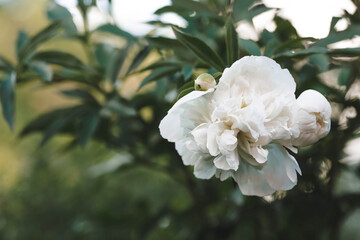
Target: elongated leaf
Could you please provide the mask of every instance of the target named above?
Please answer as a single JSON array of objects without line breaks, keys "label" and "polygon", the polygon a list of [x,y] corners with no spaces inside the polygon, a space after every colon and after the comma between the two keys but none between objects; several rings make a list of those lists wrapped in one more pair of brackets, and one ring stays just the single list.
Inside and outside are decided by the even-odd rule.
[{"label": "elongated leaf", "polygon": [[234,0],[233,7],[233,16],[236,22],[237,22],[241,20],[250,20],[257,15],[258,15],[266,11],[270,10],[270,8],[267,8],[264,4],[260,4],[254,5],[256,1],[257,0]]},{"label": "elongated leaf", "polygon": [[221,78],[222,74],[222,72],[215,72],[217,73],[213,74],[213,77],[216,79],[214,80],[219,80]]},{"label": "elongated leaf", "polygon": [[81,99],[82,100],[85,102],[91,103],[95,103],[98,104],[97,101],[90,92],[83,89],[73,89],[69,90],[65,90],[61,91],[61,93],[68,97]]},{"label": "elongated leaf", "polygon": [[7,76],[7,77],[4,81],[0,83],[0,97],[2,109],[2,112],[3,116],[7,122],[11,130],[13,130],[14,126],[14,118],[15,98],[14,90],[16,78],[16,74],[14,72]]},{"label": "elongated leaf", "polygon": [[273,40],[268,41],[266,44],[264,52],[264,56],[268,56],[269,57],[273,56],[273,54],[275,50],[279,45],[280,44],[279,40],[275,39],[271,39]]},{"label": "elongated leaf", "polygon": [[257,56],[261,56],[261,52],[260,48],[257,44],[257,43],[251,40],[241,39],[239,39],[240,47],[243,50],[252,55]]},{"label": "elongated leaf", "polygon": [[129,33],[125,31],[114,25],[110,24],[106,24],[97,28],[95,31],[99,31],[111,33],[118,36],[128,39],[130,41],[137,41],[137,38],[132,35]]},{"label": "elongated leaf", "polygon": [[128,55],[128,52],[129,48],[124,48],[126,49],[116,49],[113,54],[112,57],[110,64],[107,69],[107,74],[109,78],[112,82],[115,82],[116,81],[119,74],[120,73],[122,72],[123,66],[124,63]]},{"label": "elongated leaf", "polygon": [[303,42],[306,41],[311,41],[313,42],[317,40],[317,39],[311,37],[308,37],[304,38],[298,38],[289,40],[283,43],[277,47],[276,48],[274,51],[274,53],[276,53],[280,52],[284,50],[291,49],[304,48]]},{"label": "elongated leaf", "polygon": [[52,80],[53,73],[51,68],[45,63],[40,61],[31,61],[29,65],[30,69],[31,69],[39,76],[44,80],[49,82],[50,81]]},{"label": "elongated leaf", "polygon": [[158,80],[165,76],[176,72],[180,70],[180,68],[178,67],[161,67],[163,68],[158,68],[151,72],[141,83],[138,89],[139,90],[145,85],[153,81]]},{"label": "elongated leaf", "polygon": [[307,49],[294,51],[288,51],[281,53],[275,55],[274,58],[285,57],[304,57],[309,56],[315,54],[322,54],[346,56],[360,56],[360,48],[353,48],[333,49],[328,49],[324,47],[313,46]]},{"label": "elongated leaf", "polygon": [[113,57],[115,51],[117,51],[115,48],[107,44],[97,44],[95,48],[95,59],[98,64],[101,68],[105,69],[111,64]]},{"label": "elongated leaf", "polygon": [[135,69],[142,63],[152,50],[151,47],[147,46],[142,49],[142,50],[138,52],[131,64],[127,71],[127,74],[131,72],[131,71]]},{"label": "elongated leaf", "polygon": [[10,72],[14,70],[14,68],[10,62],[1,56],[0,57],[0,70],[5,70],[6,72]]},{"label": "elongated leaf", "polygon": [[62,113],[62,115],[55,116],[57,117],[48,123],[50,123],[46,129],[45,133],[40,143],[40,146],[42,146],[55,135],[58,133],[69,124],[74,122],[74,121],[77,117],[85,114],[89,111],[89,107],[85,105],[81,105],[75,107],[64,109],[66,111],[60,112],[57,113]]},{"label": "elongated leaf", "polygon": [[55,51],[53,50],[51,51],[47,51],[37,52],[33,57],[34,60],[38,60],[46,62],[52,64],[54,64],[69,68],[80,69],[84,70],[88,68],[83,64],[81,60],[80,60],[75,56],[69,53],[59,51]]},{"label": "elongated leaf", "polygon": [[73,112],[77,111],[79,107],[77,106],[75,107],[71,107],[58,109],[44,114],[39,116],[26,125],[22,130],[20,134],[21,138],[29,134],[36,132],[40,132],[46,130],[56,119],[63,118],[69,115]]},{"label": "elongated leaf", "polygon": [[187,48],[185,47],[180,43],[177,40],[163,37],[149,37],[145,38],[151,43],[149,44],[154,45],[152,46],[162,49],[170,49],[174,51],[177,51],[182,52],[187,50]]},{"label": "elongated leaf", "polygon": [[179,92],[181,92],[186,89],[191,88],[191,87],[194,88],[194,84],[195,80],[191,80],[193,81],[186,82],[183,86],[178,89]]},{"label": "elongated leaf", "polygon": [[316,46],[326,46],[332,43],[338,42],[343,40],[350,39],[357,35],[360,35],[360,24],[351,24],[346,30],[338,32],[332,32],[325,38],[318,41],[313,45]]},{"label": "elongated leaf", "polygon": [[73,36],[77,34],[77,29],[73,21],[73,18],[70,12],[64,7],[57,4],[53,2],[53,3],[48,4],[46,10],[48,19],[55,21],[60,20],[62,25],[64,28],[67,36]]},{"label": "elongated leaf", "polygon": [[182,73],[184,77],[184,79],[185,81],[189,79],[191,76],[194,70],[194,67],[192,66],[186,66],[182,68]]},{"label": "elongated leaf", "polygon": [[338,80],[339,85],[349,85],[350,80],[353,74],[353,69],[349,66],[345,67],[341,70],[341,71],[339,75]]},{"label": "elongated leaf", "polygon": [[214,13],[210,10],[208,6],[202,2],[198,1],[188,0],[172,0],[173,5],[174,7],[178,7],[188,9],[192,11],[196,11],[200,13],[205,13],[209,15],[213,15]]},{"label": "elongated leaf", "polygon": [[85,115],[80,123],[77,128],[77,139],[82,147],[85,147],[91,137],[94,133],[100,120],[99,115],[97,111],[92,111]]},{"label": "elongated leaf", "polygon": [[192,50],[194,54],[198,56],[201,60],[213,67],[217,70],[219,71],[223,71],[226,67],[224,63],[217,53],[212,50],[206,43],[199,39],[183,32],[180,29],[173,27],[173,32],[174,32],[177,39],[183,44],[191,50]]},{"label": "elongated leaf", "polygon": [[141,72],[155,69],[165,67],[179,67],[179,69],[182,65],[182,63],[181,62],[169,61],[164,60],[160,60],[147,66],[139,70],[138,72]]},{"label": "elongated leaf", "polygon": [[310,47],[312,48],[302,50],[294,51],[288,51],[281,53],[275,55],[274,58],[287,57],[303,57],[308,56],[314,54],[321,54],[329,52],[327,51],[329,50],[323,47]]},{"label": "elongated leaf", "polygon": [[330,49],[328,50],[328,54],[334,55],[338,55],[342,56],[340,55],[351,56],[360,56],[360,48],[341,48],[339,49]]},{"label": "elongated leaf", "polygon": [[20,51],[18,57],[20,62],[25,62],[28,60],[28,56],[33,52],[35,51],[39,44],[40,44],[50,39],[56,35],[61,26],[61,24],[59,21],[55,21],[46,28],[44,29],[34,36],[30,38]]},{"label": "elongated leaf", "polygon": [[316,54],[309,56],[309,58],[310,62],[316,66],[319,70],[323,71],[327,71],[329,67],[329,59],[327,55],[325,54]]},{"label": "elongated leaf", "polygon": [[115,98],[108,101],[103,109],[101,109],[101,115],[104,116],[111,114],[111,112],[115,113],[120,116],[125,117],[131,117],[136,116],[137,113],[135,109],[133,108],[132,107],[120,102],[119,99],[118,99]]},{"label": "elongated leaf", "polygon": [[234,61],[238,60],[238,36],[233,23],[231,20],[231,18],[229,18],[226,23],[226,44],[227,56],[227,60],[228,66],[231,66]]},{"label": "elongated leaf", "polygon": [[159,15],[161,15],[165,13],[176,13],[181,16],[185,15],[184,14],[184,8],[182,7],[170,5],[171,6],[165,6],[158,9],[154,12],[154,14]]},{"label": "elongated leaf", "polygon": [[20,30],[18,34],[16,45],[16,54],[19,58],[20,53],[24,47],[28,42],[29,41],[29,37],[25,31],[21,30]]}]

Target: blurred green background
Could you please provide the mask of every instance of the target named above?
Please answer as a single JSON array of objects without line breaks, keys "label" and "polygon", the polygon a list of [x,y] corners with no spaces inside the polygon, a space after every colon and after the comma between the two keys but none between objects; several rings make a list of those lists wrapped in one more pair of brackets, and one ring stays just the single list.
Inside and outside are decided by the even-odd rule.
[{"label": "blurred green background", "polygon": [[[249,55],[265,55],[273,57],[293,74],[298,86],[298,93],[311,87],[320,91],[331,101],[333,111],[333,127],[328,137],[311,147],[302,148],[296,157],[303,172],[296,187],[287,193],[282,192],[263,198],[242,196],[237,187],[230,181],[220,182],[217,178],[206,181],[195,179],[190,168],[183,165],[173,145],[160,138],[157,126],[175,100],[181,86],[190,82],[200,72],[216,73],[215,69],[198,59],[188,50],[175,40],[159,36],[159,30],[171,24],[157,20],[150,23],[154,30],[142,35],[137,43],[127,44],[132,37],[113,29],[104,32],[115,32],[117,36],[94,36],[86,43],[86,31],[77,33],[80,37],[58,37],[42,44],[40,50],[54,49],[72,54],[86,64],[88,70],[95,70],[96,87],[100,92],[84,87],[111,113],[99,111],[100,119],[96,129],[83,143],[76,130],[83,119],[77,118],[56,132],[56,136],[39,148],[39,144],[53,123],[67,115],[60,115],[42,125],[31,128],[25,137],[20,137],[22,129],[39,116],[65,106],[74,106],[82,102],[59,92],[83,86],[77,82],[55,81],[53,85],[38,79],[22,82],[16,87],[15,128],[12,132],[4,119],[0,123],[0,239],[10,240],[37,239],[247,239],[360,239],[360,176],[358,144],[351,146],[351,163],[345,161],[347,142],[358,137],[360,120],[357,116],[360,106],[358,95],[360,49],[355,39],[360,33],[359,2],[354,0],[355,11],[333,19],[329,34],[321,40],[301,37],[290,22],[276,14],[272,17],[275,25],[273,30],[263,29],[255,33],[256,39],[246,39],[244,31],[255,30],[250,27],[240,31],[240,53],[234,57]],[[233,21],[242,25],[268,9],[261,5],[253,11],[248,10],[255,1],[209,1],[173,0],[170,7],[158,10],[157,15],[169,12],[175,13],[188,22],[183,31],[204,40],[225,62],[226,56],[224,35],[225,15],[230,14]],[[41,0],[0,1],[0,55],[16,65],[16,45],[19,30],[25,30],[31,37],[52,23],[46,16],[46,8],[53,2]],[[107,78],[107,64],[122,61],[115,57],[108,62],[113,51],[132,60],[142,51],[146,53],[135,69],[151,66],[140,72],[122,74],[123,70],[119,71],[110,84]],[[356,45],[348,49],[329,46],[349,39]],[[344,29],[335,29],[336,23],[342,18],[347,24]],[[154,82],[135,92],[141,81]],[[233,14],[229,6],[235,5],[241,10]],[[114,101],[122,104],[116,108],[111,105]],[[54,72],[60,69],[51,65]]]}]

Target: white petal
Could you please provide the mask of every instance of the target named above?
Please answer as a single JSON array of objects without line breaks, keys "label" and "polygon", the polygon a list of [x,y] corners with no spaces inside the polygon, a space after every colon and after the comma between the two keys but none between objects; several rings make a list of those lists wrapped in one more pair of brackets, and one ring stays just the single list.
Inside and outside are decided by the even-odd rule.
[{"label": "white petal", "polygon": [[226,171],[218,169],[217,168],[215,176],[221,180],[219,181],[224,181],[230,177],[234,176],[233,175],[233,171]]},{"label": "white petal", "polygon": [[233,63],[231,67],[226,69],[222,75],[219,81],[218,88],[222,88],[223,82],[230,86],[240,86],[246,90],[250,85],[254,89],[259,93],[264,93],[274,91],[281,93],[286,92],[290,92],[294,93],[296,85],[293,78],[287,69],[281,69],[280,65],[270,58],[263,56],[248,56],[244,57]]},{"label": "white petal", "polygon": [[203,158],[200,158],[196,163],[194,169],[194,174],[197,178],[202,179],[209,179],[215,174],[216,170],[216,168],[212,162],[212,160],[208,158],[207,159]]},{"label": "white petal", "polygon": [[219,154],[216,158],[215,156],[214,163],[215,167],[222,170],[231,170],[231,168],[229,164],[226,160],[226,156],[221,154]]},{"label": "white petal", "polygon": [[[183,137],[190,131],[188,128],[195,127],[196,123],[195,122],[196,120],[200,121],[207,117],[205,113],[199,114],[199,109],[206,112],[206,102],[204,96],[214,91],[214,89],[210,89],[207,91],[194,91],[186,95],[176,102],[173,107],[169,110],[167,115],[161,120],[159,127],[161,136],[171,142],[175,142]],[[184,115],[189,115],[192,117],[184,117]]]},{"label": "white petal", "polygon": [[173,106],[169,111],[170,112],[174,111],[183,104],[185,103],[193,100],[209,93],[212,93],[214,90],[214,88],[213,88],[206,91],[193,91],[179,99]]},{"label": "white petal", "polygon": [[206,148],[207,140],[207,136],[209,124],[207,123],[202,123],[193,130],[191,132],[192,136],[193,135],[195,142],[202,152],[207,152],[207,146]]},{"label": "white petal", "polygon": [[239,165],[239,159],[238,152],[235,150],[230,153],[226,155],[220,154],[214,159],[214,164],[218,169],[225,170],[237,170]]},{"label": "white petal", "polygon": [[285,149],[285,148],[278,144],[271,144],[267,146],[269,151],[268,160],[266,164],[263,169],[266,180],[271,187],[276,190],[288,190],[292,188],[296,185],[297,181],[296,171],[301,172],[299,167],[296,161]]},{"label": "white petal", "polygon": [[233,175],[234,180],[236,181],[239,187],[241,192],[245,195],[265,196],[274,193],[275,191],[276,190],[272,189],[265,179],[263,171],[256,168],[246,163],[247,162],[240,161],[239,169]]}]

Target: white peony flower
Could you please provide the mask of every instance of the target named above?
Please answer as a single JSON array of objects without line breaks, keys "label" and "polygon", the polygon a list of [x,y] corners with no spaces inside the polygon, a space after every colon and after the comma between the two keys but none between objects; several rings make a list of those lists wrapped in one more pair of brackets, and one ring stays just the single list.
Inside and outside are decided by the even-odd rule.
[{"label": "white peony flower", "polygon": [[[208,179],[215,175],[222,180],[232,177],[237,183],[243,194],[262,196],[268,195],[278,190],[290,190],[297,182],[297,172],[301,174],[300,169],[294,157],[289,154],[285,147],[294,151],[293,142],[300,141],[306,141],[301,132],[305,123],[297,119],[301,100],[297,101],[294,94],[296,85],[288,70],[284,69],[270,58],[250,56],[242,58],[225,70],[217,86],[206,91],[193,91],[179,100],[169,111],[160,124],[160,132],[163,137],[173,142],[185,165],[193,165],[195,177]],[[304,108],[309,114],[318,115],[317,109]]]}]

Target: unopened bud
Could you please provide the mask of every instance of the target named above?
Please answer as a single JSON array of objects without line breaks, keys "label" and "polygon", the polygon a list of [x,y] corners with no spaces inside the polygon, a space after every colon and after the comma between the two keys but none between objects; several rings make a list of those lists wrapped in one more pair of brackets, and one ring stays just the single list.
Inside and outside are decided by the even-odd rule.
[{"label": "unopened bud", "polygon": [[214,77],[211,74],[205,73],[201,74],[200,74],[196,80],[195,79],[194,86],[195,90],[201,91],[205,91],[216,86],[216,82]]}]

